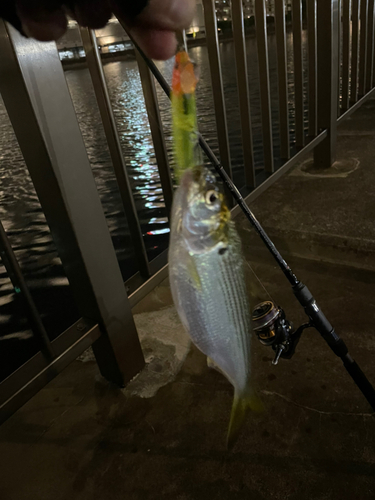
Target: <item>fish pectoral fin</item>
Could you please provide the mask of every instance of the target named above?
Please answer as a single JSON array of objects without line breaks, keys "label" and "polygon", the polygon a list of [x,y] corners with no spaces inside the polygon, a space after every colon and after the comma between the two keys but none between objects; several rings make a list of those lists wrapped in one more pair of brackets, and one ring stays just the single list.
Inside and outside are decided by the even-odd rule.
[{"label": "fish pectoral fin", "polygon": [[252,410],[253,412],[260,413],[264,411],[264,406],[262,402],[255,392],[251,391],[249,395],[242,397],[235,393],[231,413],[230,420],[227,437],[227,449],[231,449],[235,443],[238,437],[241,428],[244,422],[248,410]]},{"label": "fish pectoral fin", "polygon": [[195,289],[201,291],[202,289],[202,285],[201,281],[196,264],[192,258],[191,257],[188,261],[187,267],[189,275],[192,281],[193,285]]}]

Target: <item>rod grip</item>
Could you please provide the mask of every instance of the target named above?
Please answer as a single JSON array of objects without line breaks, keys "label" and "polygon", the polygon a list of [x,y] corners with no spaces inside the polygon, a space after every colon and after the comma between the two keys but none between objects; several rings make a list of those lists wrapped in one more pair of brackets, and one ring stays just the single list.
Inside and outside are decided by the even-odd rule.
[{"label": "rod grip", "polygon": [[343,358],[348,354],[348,348],[344,342],[336,333],[334,329],[316,302],[316,301],[307,287],[302,283],[300,283],[293,288],[295,296],[302,306],[316,329],[328,344],[332,350],[338,357]]}]

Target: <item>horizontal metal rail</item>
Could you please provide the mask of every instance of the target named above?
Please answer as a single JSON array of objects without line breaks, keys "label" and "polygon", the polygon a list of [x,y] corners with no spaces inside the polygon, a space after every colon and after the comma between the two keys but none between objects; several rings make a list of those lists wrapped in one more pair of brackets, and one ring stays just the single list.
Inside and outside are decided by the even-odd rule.
[{"label": "horizontal metal rail", "polygon": [[81,318],[78,322],[52,342],[52,348],[57,355],[52,362],[48,362],[41,352],[36,355],[0,384],[0,424],[9,418],[12,414],[50,381],[96,341],[100,338],[101,334],[99,326],[94,324],[89,320]]},{"label": "horizontal metal rail", "polygon": [[48,358],[53,359],[55,354],[41,318],[27,285],[22,272],[7,236],[1,220],[0,222],[0,257],[4,266],[13,285],[16,296],[18,296],[22,299],[26,313],[33,331],[39,342],[40,348]]},{"label": "horizontal metal rail", "polygon": [[[325,130],[309,142],[304,148],[300,150],[289,160],[255,189],[244,198],[245,203],[248,204],[254,201],[292,168],[298,164],[303,158],[314,150],[314,148],[327,138],[328,132]],[[241,209],[238,205],[232,209],[232,218],[240,215]]]},{"label": "horizontal metal rail", "polygon": [[375,88],[371,88],[373,89],[370,91],[353,105],[345,112],[339,117],[337,121],[339,125],[340,123],[351,115],[369,99],[375,96]]}]

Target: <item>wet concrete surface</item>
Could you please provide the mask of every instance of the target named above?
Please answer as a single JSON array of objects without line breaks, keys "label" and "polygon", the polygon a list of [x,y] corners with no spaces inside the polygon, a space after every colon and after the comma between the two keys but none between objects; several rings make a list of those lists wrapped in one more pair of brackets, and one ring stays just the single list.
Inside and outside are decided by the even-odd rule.
[{"label": "wet concrete surface", "polygon": [[[189,500],[212,499],[369,500],[375,498],[375,420],[371,409],[338,359],[315,330],[306,330],[292,360],[281,360],[278,366],[272,366],[273,351],[253,341],[252,353],[254,383],[265,405],[265,413],[249,416],[237,443],[232,451],[225,450],[225,440],[232,399],[232,388],[222,375],[208,368],[205,357],[193,346],[189,346],[173,307],[167,280],[133,309],[149,364],[149,372],[143,381],[139,377],[125,391],[112,386],[100,377],[97,367],[88,354],[84,360],[76,361],[0,427],[0,498],[8,500],[123,500],[154,499]],[[324,179],[292,174],[284,177],[261,196],[252,206],[259,219],[282,246],[288,261],[299,278],[309,286],[326,315],[347,344],[350,352],[375,384],[375,293],[375,258],[370,250],[375,241],[374,162],[374,125],[375,101],[369,101],[350,121],[343,124],[339,141],[339,154],[359,158],[359,168],[346,177]],[[298,325],[307,320],[283,275],[243,218],[237,220],[248,264],[246,270],[251,303],[272,298],[285,309],[289,319]],[[155,383],[160,384],[155,391],[147,391]],[[363,239],[369,242],[366,248],[362,247]]]},{"label": "wet concrete surface", "polygon": [[[375,99],[370,99],[357,111],[340,123],[337,153],[337,168],[312,175],[304,170],[309,167],[312,157],[310,156],[289,174],[283,177],[254,202],[251,207],[277,246],[285,253],[313,259],[342,263],[361,268],[375,269],[375,205],[374,200],[375,170],[374,166],[375,152],[375,123],[373,118],[375,111]],[[253,244],[258,244],[258,238],[253,238]]]}]

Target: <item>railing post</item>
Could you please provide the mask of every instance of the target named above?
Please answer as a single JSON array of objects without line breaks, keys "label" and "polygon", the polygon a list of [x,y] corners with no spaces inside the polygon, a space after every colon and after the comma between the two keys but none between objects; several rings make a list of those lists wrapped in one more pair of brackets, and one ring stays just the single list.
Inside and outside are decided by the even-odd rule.
[{"label": "railing post", "polygon": [[256,188],[255,170],[253,152],[253,146],[251,122],[250,103],[250,95],[248,79],[244,25],[242,0],[232,0],[231,9],[232,7],[232,20],[234,43],[236,63],[237,81],[240,110],[242,141],[246,186],[252,188]]},{"label": "railing post", "polygon": [[137,374],[144,365],[144,361],[125,288],[77,120],[55,44],[38,42],[22,37],[17,31],[0,21],[0,91],[56,245],[77,304],[82,316],[91,319],[100,326],[102,336],[92,345],[102,375],[119,385],[123,385]]},{"label": "railing post", "polygon": [[268,46],[266,18],[266,7],[265,0],[255,0],[254,4],[256,32],[258,60],[260,87],[260,95],[261,113],[264,159],[264,170],[271,175],[274,171],[273,144],[272,128],[271,105],[269,71]]},{"label": "railing post", "polygon": [[296,148],[300,149],[304,147],[305,143],[304,108],[304,90],[303,86],[304,82],[303,71],[304,66],[302,44],[302,9],[301,0],[292,0],[292,13],[293,35],[293,53],[294,75],[295,114],[295,142]]},{"label": "railing post", "polygon": [[366,77],[367,65],[367,60],[368,38],[368,0],[360,0],[360,40],[359,63],[359,84],[358,95],[361,99],[365,94]]},{"label": "railing post", "polygon": [[341,70],[342,50],[341,43],[342,21],[342,0],[338,0],[338,30],[337,34],[338,48],[338,53],[337,62],[338,66],[337,79],[338,90],[337,95],[338,104],[337,109],[337,117],[341,116],[340,115],[341,93]]},{"label": "railing post", "polygon": [[80,32],[84,48],[86,55],[86,59],[103,124],[109,150],[125,214],[129,227],[131,237],[135,252],[135,257],[138,263],[139,270],[141,275],[147,279],[150,275],[150,271],[146,248],[129,178],[113,111],[107,87],[100,55],[94,31],[87,28],[81,28]]},{"label": "railing post", "polygon": [[360,0],[352,0],[351,22],[352,30],[352,37],[351,60],[351,73],[350,96],[350,106],[356,103],[358,99],[358,81],[359,59],[359,20]]},{"label": "railing post", "polygon": [[289,110],[287,62],[286,31],[286,18],[285,4],[284,0],[275,0],[275,27],[276,33],[277,55],[278,90],[279,104],[279,124],[280,146],[280,157],[283,159],[290,159],[290,146],[289,123]]},{"label": "railing post", "polygon": [[164,136],[163,127],[159,109],[157,96],[155,86],[154,79],[150,71],[142,57],[139,53],[137,49],[135,49],[143,91],[154,147],[163,194],[164,201],[168,217],[170,217],[172,207],[173,193],[173,185]]},{"label": "railing post", "polygon": [[308,74],[309,110],[309,133],[310,138],[316,137],[317,133],[317,9],[316,0],[307,0],[307,12],[308,34],[308,60],[309,70]]},{"label": "railing post", "polygon": [[366,73],[366,82],[365,93],[369,92],[372,88],[373,76],[373,70],[374,48],[374,16],[375,12],[374,5],[374,0],[370,0],[368,8],[368,26],[367,30],[368,36],[367,52]]},{"label": "railing post", "polygon": [[337,130],[338,92],[338,23],[339,19],[338,4],[338,0],[317,0],[317,27],[318,73],[318,131],[320,132],[326,129],[328,133],[326,138],[314,149],[314,161],[316,166],[322,168],[329,168],[335,160],[336,154]]},{"label": "railing post", "polygon": [[342,110],[345,112],[349,107],[349,84],[350,56],[350,43],[351,21],[351,0],[343,0],[343,60],[342,83]]},{"label": "railing post", "polygon": [[[217,128],[217,134],[219,146],[220,160],[227,174],[232,178],[232,172],[226,115],[223,84],[219,51],[219,42],[218,38],[216,17],[215,4],[214,0],[203,0],[206,34],[210,68],[212,88]],[[231,196],[229,199],[232,200]]]}]

